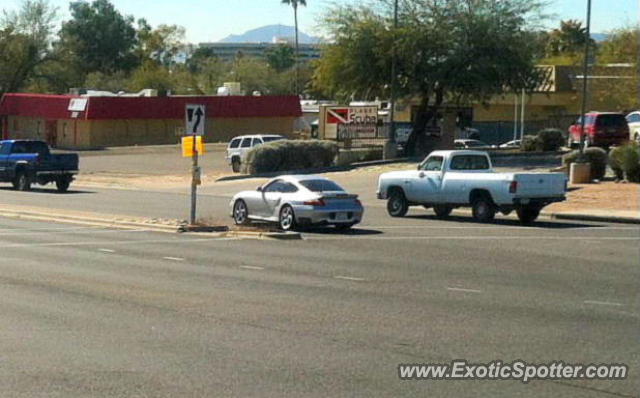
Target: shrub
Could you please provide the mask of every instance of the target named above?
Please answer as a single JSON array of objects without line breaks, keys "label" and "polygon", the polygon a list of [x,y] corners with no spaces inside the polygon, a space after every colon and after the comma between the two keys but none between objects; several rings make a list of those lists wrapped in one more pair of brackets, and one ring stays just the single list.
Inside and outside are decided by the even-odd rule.
[{"label": "shrub", "polygon": [[631,182],[640,182],[640,147],[635,141],[627,144],[617,147],[611,149],[609,156],[609,163],[617,178],[620,179],[625,179]]},{"label": "shrub", "polygon": [[542,144],[540,138],[536,135],[527,135],[523,137],[521,144],[521,150],[525,152],[531,152],[540,151],[542,146]]},{"label": "shrub", "polygon": [[298,170],[305,169],[331,166],[333,163],[338,151],[337,144],[330,141],[307,140],[303,141],[283,140],[257,146],[248,152],[246,160],[243,165],[243,171],[248,174],[254,174],[270,172]]},{"label": "shrub", "polygon": [[562,147],[565,143],[565,139],[564,134],[561,130],[553,128],[549,128],[541,130],[537,133],[538,140],[539,139],[542,151],[556,151]]},{"label": "shrub", "polygon": [[[584,150],[584,154],[588,162],[591,163],[591,179],[603,179],[606,173],[606,168],[608,161],[608,157],[607,153],[604,149],[597,147],[590,147]],[[572,163],[576,162],[580,155],[580,151],[576,150],[563,156],[563,164],[568,167]]]}]

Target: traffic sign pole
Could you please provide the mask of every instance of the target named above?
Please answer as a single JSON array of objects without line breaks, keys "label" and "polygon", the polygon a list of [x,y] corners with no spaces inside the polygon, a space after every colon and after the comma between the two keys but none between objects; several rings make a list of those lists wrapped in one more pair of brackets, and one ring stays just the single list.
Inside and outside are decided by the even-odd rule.
[{"label": "traffic sign pole", "polygon": [[[197,187],[200,183],[200,168],[198,162],[199,155],[198,138],[200,138],[201,144],[204,144],[203,139],[205,131],[204,125],[206,120],[205,105],[197,104],[186,104],[186,134],[191,135],[193,139],[193,151],[191,155],[192,159],[191,203],[190,216],[189,222],[192,227],[196,224],[197,212]],[[202,152],[204,152],[204,145],[202,148]]]},{"label": "traffic sign pole", "polygon": [[199,172],[198,159],[197,136],[193,134],[193,149],[194,153],[192,157],[193,162],[192,167],[191,199],[190,225],[194,226],[196,222],[197,206],[197,198],[198,172]]}]

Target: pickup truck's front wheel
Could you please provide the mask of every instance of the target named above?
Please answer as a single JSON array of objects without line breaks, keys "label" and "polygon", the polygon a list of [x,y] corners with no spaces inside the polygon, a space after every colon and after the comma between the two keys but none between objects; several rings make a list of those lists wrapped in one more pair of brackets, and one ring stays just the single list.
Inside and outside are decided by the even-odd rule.
[{"label": "pickup truck's front wheel", "polygon": [[13,186],[16,190],[23,191],[30,191],[32,182],[30,176],[24,171],[19,171],[16,175],[14,180],[13,181]]},{"label": "pickup truck's front wheel", "polygon": [[537,219],[540,213],[540,208],[536,206],[523,206],[516,209],[517,214],[519,219],[522,224],[527,224],[531,223]]},{"label": "pickup truck's front wheel", "polygon": [[398,189],[395,189],[390,192],[389,198],[387,204],[387,208],[388,214],[392,217],[401,217],[405,216],[408,210],[408,202],[402,190]]},{"label": "pickup truck's front wheel", "polygon": [[488,197],[484,196],[480,196],[473,201],[472,208],[472,213],[474,218],[478,221],[483,223],[487,223],[493,221],[495,217],[496,210],[492,202]]}]

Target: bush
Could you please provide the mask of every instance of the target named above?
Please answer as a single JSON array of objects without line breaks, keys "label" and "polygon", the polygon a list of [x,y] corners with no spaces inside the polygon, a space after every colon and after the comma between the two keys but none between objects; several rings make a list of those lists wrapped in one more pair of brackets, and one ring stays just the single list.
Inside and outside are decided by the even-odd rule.
[{"label": "bush", "polygon": [[331,166],[338,152],[337,143],[329,141],[307,140],[303,141],[283,140],[257,146],[248,152],[247,158],[243,165],[243,172],[250,174],[254,174],[270,172],[298,170]]},{"label": "bush", "polygon": [[[596,179],[600,180],[603,179],[606,173],[606,168],[608,161],[608,157],[607,153],[604,149],[597,147],[590,147],[584,150],[584,154],[588,162],[591,163],[591,180]],[[581,153],[577,150],[569,153],[563,156],[563,164],[568,167],[578,159]]]},{"label": "bush", "polygon": [[527,135],[523,137],[521,144],[521,150],[525,152],[531,152],[540,151],[542,146],[542,144],[540,138],[536,135]]},{"label": "bush", "polygon": [[630,182],[640,182],[640,147],[635,141],[621,146],[612,148],[609,155],[609,163],[614,173],[618,179],[625,179]]},{"label": "bush", "polygon": [[538,140],[539,139],[542,151],[556,151],[562,147],[565,143],[565,139],[564,134],[561,130],[553,128],[549,128],[541,130],[537,133]]},{"label": "bush", "polygon": [[528,135],[524,136],[521,145],[521,150],[525,152],[533,152],[556,151],[565,144],[565,139],[562,130],[549,128],[541,130],[535,135]]}]

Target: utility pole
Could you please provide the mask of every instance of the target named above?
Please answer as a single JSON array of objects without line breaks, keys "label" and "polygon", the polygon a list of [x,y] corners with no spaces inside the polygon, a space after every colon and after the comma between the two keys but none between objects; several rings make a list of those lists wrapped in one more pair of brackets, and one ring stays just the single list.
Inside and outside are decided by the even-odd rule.
[{"label": "utility pole", "polygon": [[587,9],[586,34],[584,52],[583,77],[582,103],[581,110],[581,131],[579,151],[582,159],[584,153],[585,137],[585,115],[587,111],[588,81],[589,65],[590,43],[591,6],[591,0],[587,0]]},{"label": "utility pole", "polygon": [[397,55],[396,42],[398,23],[398,0],[394,0],[393,23],[393,37],[392,56],[391,75],[390,98],[390,108],[389,115],[390,119],[388,139],[386,145],[384,158],[394,158],[397,152],[396,133],[395,116],[397,73],[396,71],[397,67]]}]

